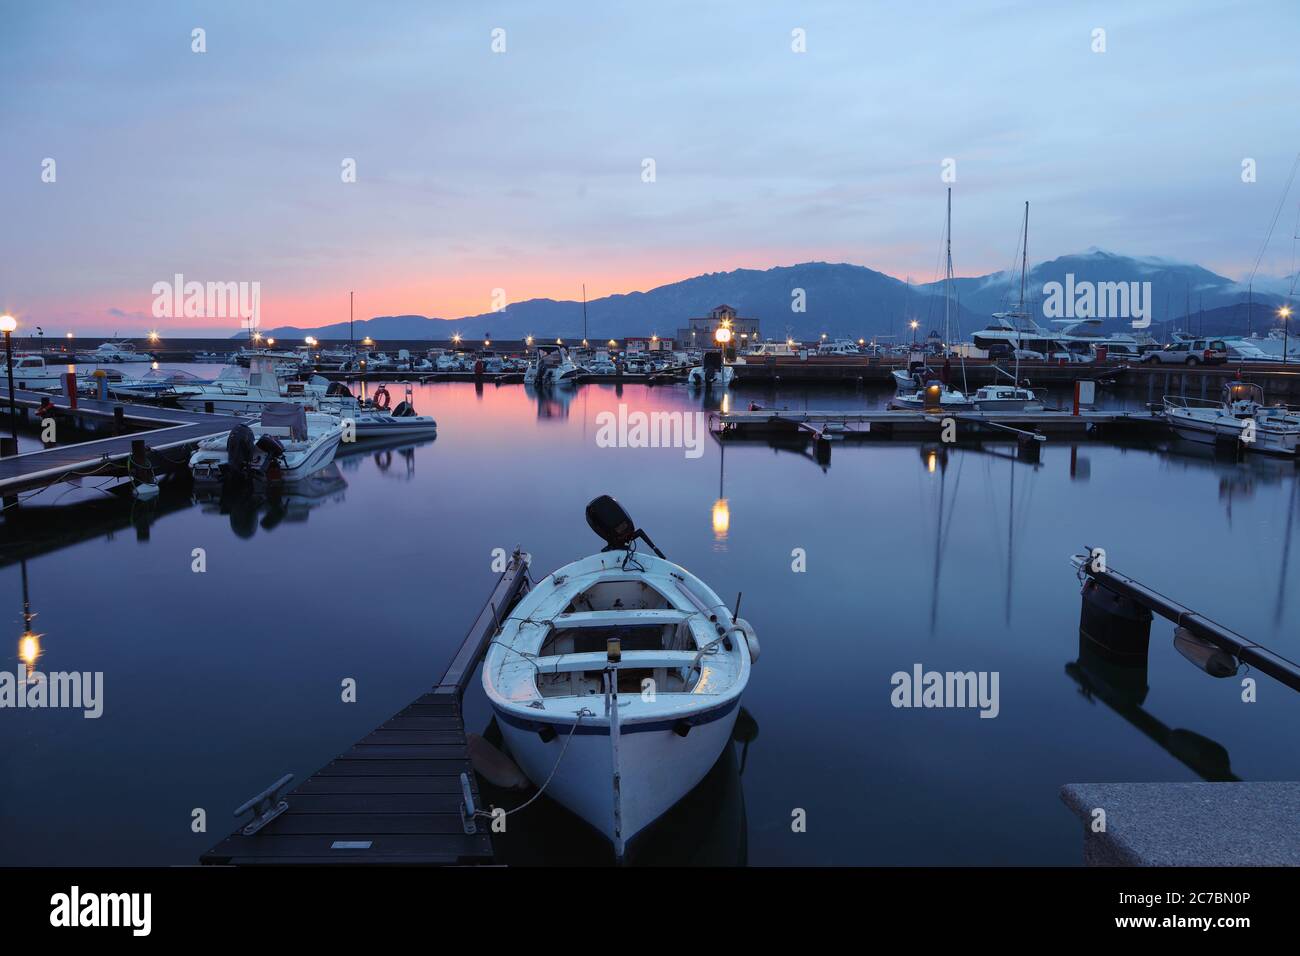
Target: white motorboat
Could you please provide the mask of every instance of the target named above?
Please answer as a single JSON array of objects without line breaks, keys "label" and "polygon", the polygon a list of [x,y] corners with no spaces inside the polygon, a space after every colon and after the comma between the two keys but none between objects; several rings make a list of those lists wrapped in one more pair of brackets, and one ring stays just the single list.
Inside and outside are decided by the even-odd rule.
[{"label": "white motorboat", "polygon": [[575,385],[584,373],[582,368],[574,363],[565,347],[558,345],[537,345],[536,356],[524,373],[524,383],[535,387]]},{"label": "white motorboat", "polygon": [[1176,396],[1165,396],[1163,416],[1177,435],[1188,440],[1203,443],[1213,443],[1220,440],[1240,441],[1249,451],[1281,455],[1295,455],[1300,438],[1300,414],[1283,406],[1264,406],[1261,386],[1250,383],[1236,381],[1225,384],[1223,400],[1219,402]]},{"label": "white motorboat", "polygon": [[200,442],[188,463],[196,481],[213,481],[242,477],[282,483],[297,483],[332,463],[343,434],[343,428],[338,418],[324,413],[310,413],[300,404],[284,403],[263,407],[260,421],[251,424],[239,423],[227,433]]},{"label": "white motorboat", "polygon": [[[667,560],[614,499],[603,495],[587,505],[587,523],[608,543],[604,551],[557,569],[532,588],[508,616],[489,647],[482,670],[483,684],[512,757],[539,788],[609,838],[620,858],[627,842],[690,792],[708,772],[727,745],[759,646],[752,628],[730,610],[713,590],[685,569]],[[652,553],[636,550],[642,540]]]},{"label": "white motorboat", "polygon": [[42,390],[53,390],[62,388],[62,375],[68,370],[69,366],[48,366],[44,358],[40,355],[28,353],[15,353],[12,362],[12,372],[15,389]]},{"label": "white motorboat", "polygon": [[405,398],[390,409],[388,390],[383,386],[377,389],[373,399],[364,401],[358,398],[341,382],[330,383],[324,398],[319,401],[319,410],[338,417],[346,430],[350,421],[356,439],[382,438],[409,435],[436,435],[437,423],[432,416],[417,414],[414,407],[411,388],[407,385]]},{"label": "white motorboat", "polygon": [[978,388],[971,399],[976,411],[1006,411],[1039,410],[1043,409],[1043,402],[1031,389],[1013,385],[994,384]]},{"label": "white motorboat", "polygon": [[237,366],[231,366],[223,370],[216,380],[209,383],[189,386],[176,386],[174,396],[176,403],[183,408],[203,411],[211,404],[214,411],[248,415],[256,415],[264,406],[300,397],[323,399],[330,383],[322,377],[314,376],[309,382],[282,382],[271,358],[264,356],[252,356],[247,371]]},{"label": "white motorboat", "polygon": [[701,364],[691,368],[687,375],[687,383],[689,387],[706,389],[713,388],[727,388],[732,384],[734,377],[734,368],[724,363],[721,351],[711,350],[704,353],[701,359]]},{"label": "white motorboat", "polygon": [[900,392],[893,397],[887,405],[892,409],[918,410],[938,407],[945,410],[974,410],[974,401],[962,391],[946,386],[936,380],[930,382],[928,386],[911,392]]},{"label": "white motorboat", "polygon": [[852,340],[840,338],[833,341],[825,341],[820,343],[817,349],[817,355],[846,356],[851,355],[855,356],[860,354],[860,349],[858,344]]},{"label": "white motorboat", "polygon": [[153,356],[145,353],[136,352],[134,345],[128,342],[121,342],[106,342],[98,346],[95,350],[87,352],[78,352],[76,356],[78,361],[104,364],[115,363],[154,362]]}]

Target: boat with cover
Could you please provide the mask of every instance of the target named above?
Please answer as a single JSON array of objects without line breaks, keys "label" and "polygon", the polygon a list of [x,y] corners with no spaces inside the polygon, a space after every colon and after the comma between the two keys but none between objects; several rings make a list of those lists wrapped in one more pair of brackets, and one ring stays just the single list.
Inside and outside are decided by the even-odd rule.
[{"label": "boat with cover", "polygon": [[196,481],[218,481],[230,478],[248,478],[270,482],[293,483],[306,478],[333,462],[344,430],[338,418],[323,413],[308,413],[301,404],[282,403],[265,406],[257,423],[238,423],[228,433],[200,441],[188,464]]},{"label": "boat with cover", "polygon": [[[759,647],[753,629],[702,580],[667,559],[613,498],[603,494],[586,506],[587,523],[607,544],[603,551],[561,567],[533,586],[504,620],[485,656],[481,680],[511,754],[532,783],[607,837],[620,858],[628,842],[691,791],[710,770],[728,743]],[[636,549],[640,540],[650,551]]]}]

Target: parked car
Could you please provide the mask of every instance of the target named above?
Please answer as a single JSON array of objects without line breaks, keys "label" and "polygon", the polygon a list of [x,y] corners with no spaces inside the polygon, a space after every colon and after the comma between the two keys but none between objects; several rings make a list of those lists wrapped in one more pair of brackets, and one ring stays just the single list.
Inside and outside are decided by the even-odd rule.
[{"label": "parked car", "polygon": [[1228,361],[1228,351],[1223,341],[1215,339],[1189,339],[1172,343],[1161,350],[1147,353],[1141,361],[1145,363],[1178,364],[1194,365],[1201,364],[1222,364]]}]

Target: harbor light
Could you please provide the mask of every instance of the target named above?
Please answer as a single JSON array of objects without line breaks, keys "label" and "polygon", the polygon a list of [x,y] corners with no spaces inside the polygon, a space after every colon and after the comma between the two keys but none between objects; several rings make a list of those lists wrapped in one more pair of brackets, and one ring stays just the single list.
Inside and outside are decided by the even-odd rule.
[{"label": "harbor light", "polygon": [[263,336],[259,331],[254,331],[252,337],[254,342],[261,343]]},{"label": "harbor light", "polygon": [[268,347],[270,347],[274,346],[275,340],[274,338],[269,338],[268,337],[267,342]]},{"label": "harbor light", "polygon": [[307,336],[304,341],[309,347],[313,347],[317,344],[317,340],[311,336]]},{"label": "harbor light", "polygon": [[149,342],[154,343],[159,342],[159,333],[155,330],[151,330],[147,336]]},{"label": "harbor light", "polygon": [[607,345],[611,348],[615,348],[617,343],[615,339],[610,339]]},{"label": "harbor light", "polygon": [[562,341],[561,338],[557,337],[556,341],[556,345],[562,345]]},{"label": "harbor light", "polygon": [[727,498],[719,498],[714,504],[712,510],[712,528],[715,535],[718,539],[724,539],[728,535],[730,522],[729,504]]},{"label": "harbor light", "polygon": [[715,332],[714,337],[716,342],[720,345],[725,345],[731,342],[732,338],[732,330],[725,325],[721,325]]},{"label": "harbor light", "polygon": [[527,335],[525,341],[526,346],[530,347],[533,345],[534,339],[533,335]]},{"label": "harbor light", "polygon": [[485,348],[486,347],[490,347],[491,343],[490,338],[485,338],[483,343]]},{"label": "harbor light", "polygon": [[17,323],[13,316],[6,314],[0,317],[0,330],[7,335],[11,333],[16,329]]},{"label": "harbor light", "polygon": [[371,337],[367,336],[362,339],[362,344],[367,347],[371,347],[375,344]]}]

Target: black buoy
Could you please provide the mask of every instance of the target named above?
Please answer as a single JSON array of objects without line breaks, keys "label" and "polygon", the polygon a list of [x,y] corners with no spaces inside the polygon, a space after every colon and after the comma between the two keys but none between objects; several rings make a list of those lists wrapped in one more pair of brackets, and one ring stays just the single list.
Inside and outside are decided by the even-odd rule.
[{"label": "black buoy", "polygon": [[1081,638],[1086,638],[1103,657],[1116,663],[1139,665],[1146,665],[1152,617],[1151,610],[1131,599],[1116,593],[1089,579],[1083,586],[1080,626]]}]

